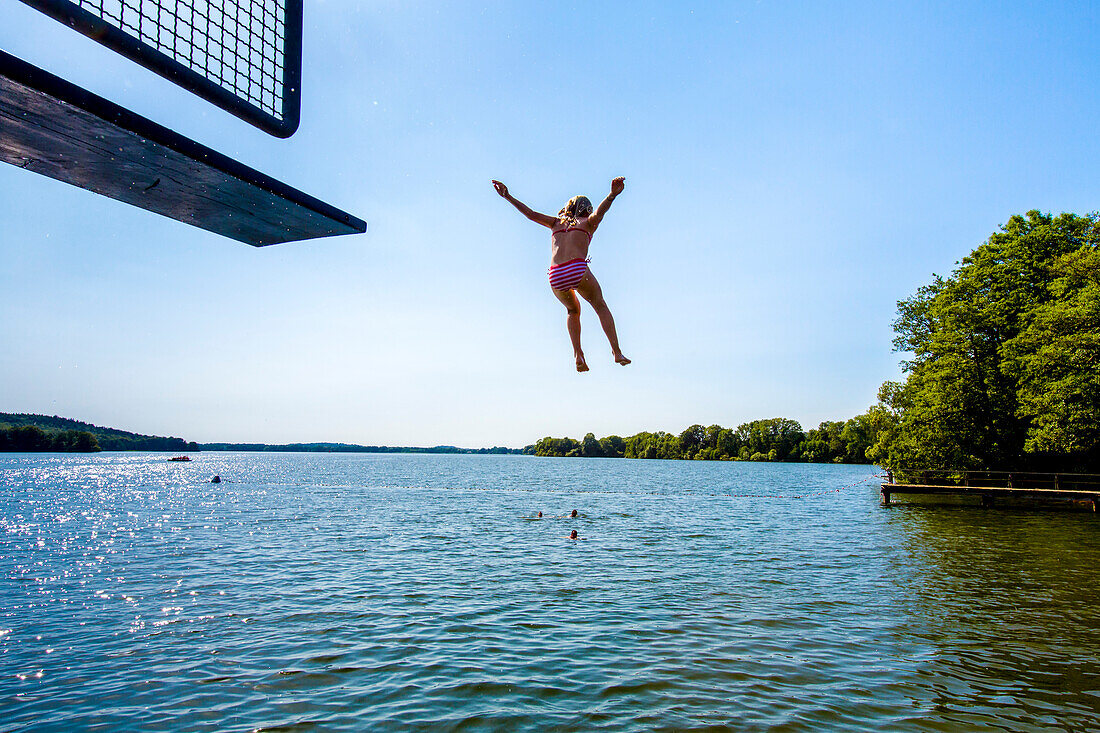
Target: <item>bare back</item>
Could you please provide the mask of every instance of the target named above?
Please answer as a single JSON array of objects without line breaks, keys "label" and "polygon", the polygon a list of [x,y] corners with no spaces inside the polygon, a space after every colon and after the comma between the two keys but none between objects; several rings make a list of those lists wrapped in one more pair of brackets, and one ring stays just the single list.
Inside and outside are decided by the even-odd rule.
[{"label": "bare back", "polygon": [[583,217],[578,219],[573,223],[561,218],[552,229],[551,244],[551,264],[555,265],[564,263],[576,259],[587,259],[592,233],[589,223],[590,217]]}]

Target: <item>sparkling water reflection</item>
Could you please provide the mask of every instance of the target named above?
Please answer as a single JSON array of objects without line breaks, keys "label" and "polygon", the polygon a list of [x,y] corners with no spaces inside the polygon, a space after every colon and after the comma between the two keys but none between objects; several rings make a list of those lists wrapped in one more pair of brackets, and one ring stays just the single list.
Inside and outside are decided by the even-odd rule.
[{"label": "sparkling water reflection", "polygon": [[[175,464],[159,454],[0,457],[0,558],[0,729],[364,730],[369,729],[564,730],[737,729],[1080,730],[1100,728],[1100,596],[1094,576],[1099,542],[1095,515],[953,507],[879,507],[869,467],[453,456],[213,453]],[[216,472],[229,482],[209,484]]]}]

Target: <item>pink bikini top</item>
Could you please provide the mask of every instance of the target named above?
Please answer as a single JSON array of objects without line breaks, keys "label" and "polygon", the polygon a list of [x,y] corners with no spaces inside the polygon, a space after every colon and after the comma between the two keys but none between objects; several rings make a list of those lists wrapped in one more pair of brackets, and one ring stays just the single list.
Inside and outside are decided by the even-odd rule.
[{"label": "pink bikini top", "polygon": [[573,226],[562,229],[556,230],[552,230],[552,238],[554,235],[576,231],[581,231],[589,237],[590,241],[592,236],[589,231],[581,227],[577,226]]}]

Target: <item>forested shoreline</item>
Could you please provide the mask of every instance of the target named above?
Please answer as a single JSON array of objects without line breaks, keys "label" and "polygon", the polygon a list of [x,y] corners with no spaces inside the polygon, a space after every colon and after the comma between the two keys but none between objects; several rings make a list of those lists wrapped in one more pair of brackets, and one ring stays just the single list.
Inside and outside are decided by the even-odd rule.
[{"label": "forested shoreline", "polygon": [[114,451],[170,451],[177,452],[198,451],[198,444],[174,437],[144,435],[116,429],[97,426],[89,423],[62,417],[19,413],[0,413],[0,452],[96,452],[101,450]]},{"label": "forested shoreline", "polygon": [[413,447],[371,446],[354,444],[322,442],[279,444],[247,443],[198,443],[179,438],[144,435],[95,425],[63,417],[16,413],[0,413],[0,452],[97,452],[102,450],[115,451],[166,451],[179,453],[207,451],[385,453],[464,454],[520,454],[522,449],[496,446],[489,448],[461,448],[453,446]]},{"label": "forested shoreline", "polygon": [[524,450],[527,454],[548,457],[589,457],[688,460],[778,461],[828,463],[870,463],[866,453],[875,440],[874,425],[869,415],[861,415],[845,421],[827,421],[806,432],[797,421],[786,418],[761,419],[743,423],[734,429],[716,425],[692,425],[679,434],[664,432],[642,432],[624,438],[616,435],[597,438],[590,432],[581,439],[544,437]]},{"label": "forested shoreline", "polygon": [[95,436],[88,431],[66,430],[44,430],[34,424],[8,427],[0,427],[0,452],[97,452],[101,449]]}]

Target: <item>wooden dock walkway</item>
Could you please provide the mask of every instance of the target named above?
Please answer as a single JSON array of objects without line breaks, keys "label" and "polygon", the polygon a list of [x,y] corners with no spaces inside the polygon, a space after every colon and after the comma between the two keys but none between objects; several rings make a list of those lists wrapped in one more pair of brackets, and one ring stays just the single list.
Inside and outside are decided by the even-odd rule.
[{"label": "wooden dock walkway", "polygon": [[896,480],[892,472],[887,472],[887,482],[881,484],[882,506],[890,506],[892,494],[915,495],[941,495],[978,497],[982,506],[991,507],[998,498],[1028,499],[1082,503],[1096,513],[1100,504],[1100,474],[1070,474],[976,471],[923,471],[910,473]]}]

